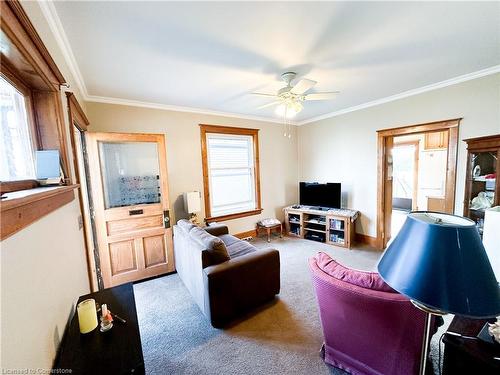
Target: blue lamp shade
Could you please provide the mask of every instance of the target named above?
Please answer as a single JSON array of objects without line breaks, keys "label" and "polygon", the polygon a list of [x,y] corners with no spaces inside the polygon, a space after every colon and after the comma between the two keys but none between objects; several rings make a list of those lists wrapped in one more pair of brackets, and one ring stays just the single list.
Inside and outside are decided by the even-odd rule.
[{"label": "blue lamp shade", "polygon": [[474,222],[465,218],[452,215],[429,212],[412,212],[408,216],[399,233],[385,252],[378,265],[378,270],[382,278],[394,289],[413,300],[435,310],[475,318],[488,318],[500,315],[500,287],[496,279]]}]

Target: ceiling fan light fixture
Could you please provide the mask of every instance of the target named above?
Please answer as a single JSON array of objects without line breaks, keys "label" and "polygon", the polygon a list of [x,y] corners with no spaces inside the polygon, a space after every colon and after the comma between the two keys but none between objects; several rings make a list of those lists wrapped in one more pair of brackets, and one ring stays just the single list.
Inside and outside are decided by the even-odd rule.
[{"label": "ceiling fan light fixture", "polygon": [[300,102],[296,101],[292,103],[291,107],[294,112],[294,116],[300,112],[303,108],[303,104]]},{"label": "ceiling fan light fixture", "polygon": [[[286,85],[286,86],[278,90],[276,94],[262,93],[251,93],[255,95],[274,98],[274,102],[269,103],[259,106],[258,109],[261,109],[276,105],[275,111],[276,115],[283,118],[285,123],[290,119],[296,116],[303,108],[305,101],[309,101],[332,100],[339,91],[307,93],[318,83],[310,79],[302,78],[295,83],[296,76],[297,76],[295,72],[284,72],[281,76]],[[294,81],[293,87],[292,85],[292,81]]]},{"label": "ceiling fan light fixture", "polygon": [[303,109],[303,105],[299,102],[294,102],[290,103],[285,103],[279,104],[276,108],[275,112],[278,116],[283,117],[290,119],[294,117]]},{"label": "ceiling fan light fixture", "polygon": [[281,116],[279,117],[284,117],[286,112],[286,104],[282,103],[277,106],[275,110],[276,115]]}]

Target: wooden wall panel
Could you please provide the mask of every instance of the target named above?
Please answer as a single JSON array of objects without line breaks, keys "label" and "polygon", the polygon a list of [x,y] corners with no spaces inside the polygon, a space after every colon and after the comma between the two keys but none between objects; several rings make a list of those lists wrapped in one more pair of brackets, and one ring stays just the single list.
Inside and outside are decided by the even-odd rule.
[{"label": "wooden wall panel", "polygon": [[165,264],[167,261],[165,247],[164,235],[160,235],[156,236],[147,237],[143,238],[143,244],[144,256],[145,268],[151,267],[160,264]]},{"label": "wooden wall panel", "polygon": [[134,240],[120,241],[122,242],[109,243],[109,254],[111,262],[111,267],[113,275],[117,275],[121,273],[137,270],[137,262],[136,251],[134,243]]}]

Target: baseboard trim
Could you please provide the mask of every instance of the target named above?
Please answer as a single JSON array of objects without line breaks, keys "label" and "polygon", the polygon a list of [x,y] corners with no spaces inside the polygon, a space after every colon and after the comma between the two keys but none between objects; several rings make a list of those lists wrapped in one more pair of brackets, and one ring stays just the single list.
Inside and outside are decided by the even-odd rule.
[{"label": "baseboard trim", "polygon": [[[379,245],[379,241],[378,241],[377,237],[374,237],[367,235],[359,233],[355,233],[355,242],[368,245],[369,246],[377,249],[382,250]],[[255,229],[251,230],[234,234],[234,236],[240,239],[250,237],[254,238],[257,237],[257,233]]]},{"label": "baseboard trim", "polygon": [[240,239],[250,237],[256,237],[256,230],[254,229],[255,230],[251,230],[244,232],[242,232],[234,234],[234,236]]},{"label": "baseboard trim", "polygon": [[380,250],[379,242],[377,237],[374,237],[367,235],[359,233],[355,233],[355,241],[359,243],[365,244]]}]

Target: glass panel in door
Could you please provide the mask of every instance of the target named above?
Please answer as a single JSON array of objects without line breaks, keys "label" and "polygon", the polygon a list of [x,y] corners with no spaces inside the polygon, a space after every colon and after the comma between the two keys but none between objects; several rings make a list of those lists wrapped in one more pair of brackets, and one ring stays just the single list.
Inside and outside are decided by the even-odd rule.
[{"label": "glass panel in door", "polygon": [[156,142],[99,142],[99,152],[102,177],[105,209],[143,204],[148,204],[159,203],[161,199],[158,154],[158,147]]}]

